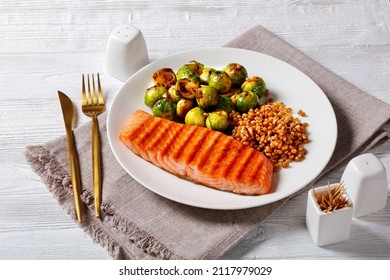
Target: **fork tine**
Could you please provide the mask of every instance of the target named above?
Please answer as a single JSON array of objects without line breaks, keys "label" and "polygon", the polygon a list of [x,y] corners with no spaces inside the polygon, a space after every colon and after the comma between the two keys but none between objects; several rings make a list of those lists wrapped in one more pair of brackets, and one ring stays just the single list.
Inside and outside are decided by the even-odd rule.
[{"label": "fork tine", "polygon": [[100,77],[98,72],[97,74],[98,90],[98,102],[100,105],[104,105],[104,100],[103,96],[100,82]]},{"label": "fork tine", "polygon": [[93,73],[92,76],[92,104],[94,105],[98,105],[97,100],[97,96],[95,86],[95,78]]},{"label": "fork tine", "polygon": [[90,78],[88,73],[87,75],[88,88],[87,97],[87,103],[88,105],[92,105],[91,89],[90,84]]},{"label": "fork tine", "polygon": [[82,106],[85,106],[87,103],[86,96],[85,85],[84,74],[82,74]]}]

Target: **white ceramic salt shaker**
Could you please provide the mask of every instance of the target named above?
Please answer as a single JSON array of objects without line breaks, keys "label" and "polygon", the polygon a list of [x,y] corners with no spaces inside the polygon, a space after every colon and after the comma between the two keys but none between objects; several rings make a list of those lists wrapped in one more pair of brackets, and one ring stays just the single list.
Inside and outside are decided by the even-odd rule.
[{"label": "white ceramic salt shaker", "polygon": [[[328,212],[322,211],[319,205],[312,189],[308,193],[307,207],[306,212],[306,226],[313,240],[317,246],[323,246],[339,242],[348,240],[350,237],[353,209],[353,204],[350,206]],[[314,189],[317,194],[323,194],[328,192],[328,186],[326,185]],[[330,189],[332,190],[340,184],[331,184]]]},{"label": "white ceramic salt shaker", "polygon": [[387,185],[387,178],[385,168],[379,159],[374,154],[368,153],[353,158],[348,164],[342,176],[341,180],[344,184],[347,192],[354,206],[353,217],[359,217],[376,212],[384,208],[386,204],[388,192]]},{"label": "white ceramic salt shaker", "polygon": [[120,25],[111,32],[107,45],[106,54],[106,68],[108,73],[112,76],[122,81],[125,81],[133,75],[137,71],[147,64],[149,63],[147,47],[142,32],[134,26],[128,25]]}]

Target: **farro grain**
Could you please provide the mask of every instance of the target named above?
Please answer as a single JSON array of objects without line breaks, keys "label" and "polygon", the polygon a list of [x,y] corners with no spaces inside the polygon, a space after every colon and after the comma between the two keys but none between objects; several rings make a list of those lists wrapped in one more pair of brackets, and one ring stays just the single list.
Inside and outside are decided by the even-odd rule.
[{"label": "farro grain", "polygon": [[[299,120],[292,115],[292,109],[288,107],[282,102],[273,102],[272,100],[258,108],[252,109],[246,113],[242,114],[233,110],[229,116],[233,125],[232,136],[236,139],[260,151],[273,162],[275,170],[282,168],[287,168],[293,160],[300,161],[304,159],[307,151],[303,145],[309,142],[309,138],[307,134],[307,128],[308,124]],[[301,109],[299,115],[307,116]]]}]

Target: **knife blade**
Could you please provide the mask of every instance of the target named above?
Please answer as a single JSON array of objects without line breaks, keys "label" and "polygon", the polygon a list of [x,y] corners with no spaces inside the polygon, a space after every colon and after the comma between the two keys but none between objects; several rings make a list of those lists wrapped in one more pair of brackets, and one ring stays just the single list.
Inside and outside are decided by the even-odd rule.
[{"label": "knife blade", "polygon": [[77,155],[75,147],[75,143],[73,131],[73,126],[74,108],[72,102],[67,95],[60,91],[58,93],[64,120],[66,131],[68,148],[68,152],[70,168],[72,185],[73,192],[76,211],[77,219],[80,224],[82,221],[81,200],[80,196],[81,192],[80,176],[79,165]]}]

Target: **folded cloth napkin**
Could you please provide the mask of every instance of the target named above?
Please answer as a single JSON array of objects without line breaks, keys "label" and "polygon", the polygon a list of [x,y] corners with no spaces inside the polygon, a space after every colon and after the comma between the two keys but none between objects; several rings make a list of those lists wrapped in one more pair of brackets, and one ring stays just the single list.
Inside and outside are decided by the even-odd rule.
[{"label": "folded cloth napkin", "polygon": [[[83,222],[81,226],[93,239],[107,249],[110,255],[116,259],[214,259],[220,257],[260,226],[262,222],[289,200],[292,196],[271,204],[250,209],[228,211],[203,209],[180,204],[161,197],[146,189],[125,172],[116,161],[109,147],[106,134],[106,114],[99,116],[102,152],[103,186],[102,219],[94,217],[92,188],[90,123],[75,129],[76,144],[79,156],[82,180],[82,200],[84,204]],[[386,137],[386,133],[380,128],[390,120],[390,105],[383,102],[365,93],[317,63],[263,27],[256,26],[230,42],[226,46],[253,50],[274,56],[296,67],[313,79],[327,95],[332,104],[336,114],[338,125],[338,135],[337,144],[334,154],[326,168],[312,183],[336,166],[376,144],[380,140]],[[68,164],[66,140],[64,136],[39,146],[27,146],[26,157],[33,169],[42,179],[54,196],[67,211],[72,218],[76,220]]]}]

